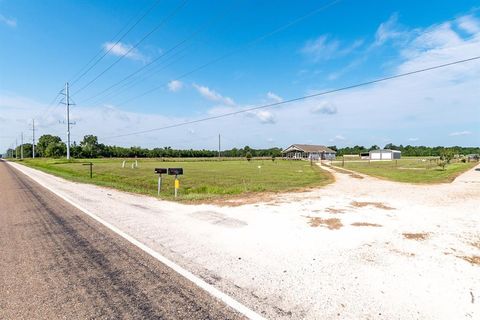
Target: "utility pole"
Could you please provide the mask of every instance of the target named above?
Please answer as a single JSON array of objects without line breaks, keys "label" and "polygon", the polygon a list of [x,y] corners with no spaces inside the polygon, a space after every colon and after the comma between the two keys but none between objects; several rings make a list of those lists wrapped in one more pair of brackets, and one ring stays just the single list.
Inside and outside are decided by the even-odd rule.
[{"label": "utility pole", "polygon": [[18,140],[16,137],[15,144],[15,159],[18,159],[18,151],[17,153],[18,145]]},{"label": "utility pole", "polygon": [[70,123],[70,116],[69,114],[70,110],[70,106],[74,104],[70,104],[69,89],[69,84],[70,83],[66,82],[64,92],[65,97],[65,101],[62,103],[66,105],[66,114],[67,134],[67,145],[66,143],[67,149],[67,159],[70,159],[70,125],[74,123]]},{"label": "utility pole", "polygon": [[23,132],[21,132],[21,158],[23,161],[23,143],[24,145],[23,136]]},{"label": "utility pole", "polygon": [[32,158],[35,158],[35,121],[36,120],[32,119]]},{"label": "utility pole", "polygon": [[66,108],[66,112],[67,132],[67,160],[70,159],[70,126],[69,107],[70,106],[69,99],[69,85],[67,81],[65,88],[66,102],[65,100]]},{"label": "utility pole", "polygon": [[221,136],[219,133],[218,138],[218,157],[220,160],[221,156]]}]

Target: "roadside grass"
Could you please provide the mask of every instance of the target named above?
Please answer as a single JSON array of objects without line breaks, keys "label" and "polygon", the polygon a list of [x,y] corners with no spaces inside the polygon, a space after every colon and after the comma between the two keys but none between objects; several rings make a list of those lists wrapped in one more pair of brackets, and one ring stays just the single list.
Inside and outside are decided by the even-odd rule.
[{"label": "roadside grass", "polygon": [[474,162],[466,163],[459,162],[448,164],[443,171],[435,162],[434,159],[413,157],[411,158],[403,158],[398,160],[386,161],[370,161],[366,160],[360,161],[336,161],[332,164],[338,167],[347,169],[380,178],[401,182],[425,184],[434,183],[447,183],[453,181],[457,176],[473,167],[478,163]]},{"label": "roadside grass", "polygon": [[[163,161],[159,159],[138,159],[138,169],[130,168],[135,159],[127,159],[126,168],[122,168],[123,159],[77,159],[68,161],[64,159],[25,159],[20,163],[69,180],[114,188],[124,191],[148,195],[157,196],[158,175],[154,173],[154,168],[159,167],[165,168],[180,167],[184,168],[184,175],[179,177],[180,183],[179,196],[178,200],[191,201],[199,201],[245,194],[253,197],[252,193],[293,191],[311,187],[317,187],[325,185],[334,181],[332,175],[325,171],[304,161],[272,160],[253,160],[205,161],[201,159],[173,161]],[[174,198],[174,176],[163,175],[160,198],[170,200]],[[89,166],[82,164],[93,162],[93,179],[89,178]]]}]

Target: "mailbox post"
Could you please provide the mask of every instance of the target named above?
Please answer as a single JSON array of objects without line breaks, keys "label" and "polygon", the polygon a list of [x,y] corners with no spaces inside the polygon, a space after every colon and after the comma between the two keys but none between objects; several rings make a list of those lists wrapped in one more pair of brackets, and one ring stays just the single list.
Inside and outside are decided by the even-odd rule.
[{"label": "mailbox post", "polygon": [[93,172],[93,163],[91,162],[89,163],[85,163],[82,165],[86,165],[90,166],[90,177],[91,179],[93,175],[92,170]]},{"label": "mailbox post", "polygon": [[174,185],[175,189],[174,190],[175,198],[176,198],[178,194],[178,190],[180,186],[180,183],[178,179],[178,175],[183,175],[183,168],[168,168],[168,174],[171,175],[175,175],[175,180]]},{"label": "mailbox post", "polygon": [[157,195],[160,195],[162,180],[162,174],[166,174],[167,173],[167,169],[165,168],[155,168],[155,173],[159,174],[158,183],[158,188]]}]

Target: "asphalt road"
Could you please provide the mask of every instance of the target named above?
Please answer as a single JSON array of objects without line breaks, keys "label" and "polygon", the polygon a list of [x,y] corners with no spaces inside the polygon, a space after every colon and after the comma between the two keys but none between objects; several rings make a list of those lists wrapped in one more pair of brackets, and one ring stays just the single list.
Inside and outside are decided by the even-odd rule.
[{"label": "asphalt road", "polygon": [[237,313],[161,263],[36,183],[0,160],[0,319],[236,319],[240,317]]}]

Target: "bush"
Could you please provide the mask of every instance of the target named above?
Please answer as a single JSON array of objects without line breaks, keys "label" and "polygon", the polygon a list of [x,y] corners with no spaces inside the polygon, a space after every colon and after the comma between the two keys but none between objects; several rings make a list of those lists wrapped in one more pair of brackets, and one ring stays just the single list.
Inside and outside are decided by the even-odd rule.
[{"label": "bush", "polygon": [[251,152],[247,152],[246,155],[247,162],[248,160],[249,162],[252,158],[252,156]]}]

